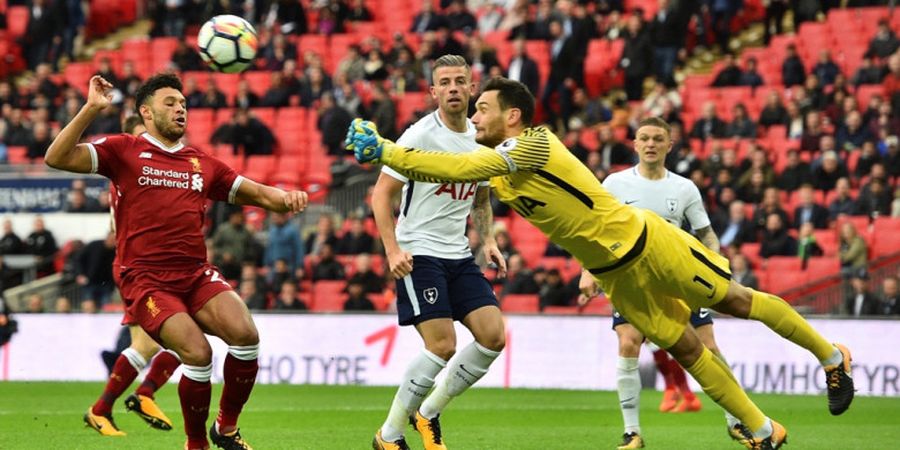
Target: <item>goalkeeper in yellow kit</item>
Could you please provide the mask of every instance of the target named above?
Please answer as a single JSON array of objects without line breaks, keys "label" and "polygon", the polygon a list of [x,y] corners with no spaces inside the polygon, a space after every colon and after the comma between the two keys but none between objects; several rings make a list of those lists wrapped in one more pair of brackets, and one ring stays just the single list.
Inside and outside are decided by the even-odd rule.
[{"label": "goalkeeper in yellow kit", "polygon": [[530,126],[534,112],[534,98],[523,84],[498,77],[488,82],[476,103],[476,112],[472,118],[477,131],[476,140],[484,148],[465,154],[405,148],[379,136],[373,124],[358,119],[350,126],[346,143],[360,162],[383,163],[412,179],[430,182],[462,182],[488,180],[498,199],[506,203],[572,255],[587,269],[620,313],[650,340],[669,351],[712,399],[743,423],[732,435],[750,449],[777,449],[786,441],[786,428],[765,416],[740,387],[727,365],[703,346],[693,328],[687,327],[690,311],[704,307],[737,317],[758,320],[780,335],[809,351],[822,363],[827,377],[829,409],[834,416],[843,413],[852,402],[854,391],[850,368],[850,353],[844,346],[830,344],[781,298],[742,286],[731,279],[727,260],[703,246],[699,241],[656,215],[618,202],[548,129]]}]

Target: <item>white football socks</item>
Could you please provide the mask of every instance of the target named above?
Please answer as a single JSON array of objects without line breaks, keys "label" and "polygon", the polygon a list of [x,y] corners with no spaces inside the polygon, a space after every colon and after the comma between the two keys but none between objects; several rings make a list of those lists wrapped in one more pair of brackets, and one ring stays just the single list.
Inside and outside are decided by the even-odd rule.
[{"label": "white football socks", "polygon": [[827,360],[820,361],[823,367],[834,366],[840,364],[843,360],[843,355],[840,350],[835,346],[832,354]]},{"label": "white football socks", "polygon": [[451,400],[473,385],[486,374],[490,365],[501,353],[488,349],[474,341],[454,355],[448,363],[449,368],[446,376],[424,402],[419,410],[423,417],[430,419],[439,415]]},{"label": "white football socks", "polygon": [[625,433],[640,433],[639,416],[639,410],[641,383],[638,369],[639,365],[638,358],[620,357],[617,359],[616,375],[618,396],[624,424],[624,429]]},{"label": "white football socks", "polygon": [[404,375],[403,381],[400,385],[392,403],[388,416],[381,429],[382,437],[385,441],[392,442],[402,438],[409,416],[417,410],[433,386],[436,375],[446,366],[447,362],[425,349],[410,363]]}]

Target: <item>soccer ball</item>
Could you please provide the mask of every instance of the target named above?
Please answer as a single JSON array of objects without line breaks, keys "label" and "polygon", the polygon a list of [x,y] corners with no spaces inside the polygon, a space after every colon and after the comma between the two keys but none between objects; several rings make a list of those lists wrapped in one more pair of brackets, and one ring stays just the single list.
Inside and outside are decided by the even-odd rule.
[{"label": "soccer ball", "polygon": [[240,17],[232,15],[219,15],[208,20],[201,28],[198,35],[198,45],[201,58],[214,70],[226,73],[237,73],[242,71],[250,65],[257,52],[258,38],[255,30],[250,23]]}]

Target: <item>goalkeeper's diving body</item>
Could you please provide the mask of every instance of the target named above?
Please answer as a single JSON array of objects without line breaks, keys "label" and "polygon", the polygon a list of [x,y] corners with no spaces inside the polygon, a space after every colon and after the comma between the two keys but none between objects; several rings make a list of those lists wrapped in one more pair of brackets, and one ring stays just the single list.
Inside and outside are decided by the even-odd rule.
[{"label": "goalkeeper's diving body", "polygon": [[360,162],[383,163],[412,179],[430,182],[456,182],[489,180],[494,194],[576,258],[609,297],[616,310],[649,339],[666,350],[697,380],[709,397],[741,421],[740,443],[751,449],[779,449],[788,435],[783,426],[765,416],[744,392],[726,364],[703,346],[695,331],[687,325],[691,311],[706,307],[732,316],[760,321],[779,335],[810,351],[825,369],[830,413],[838,416],[850,406],[854,393],[848,348],[830,343],[780,297],[746,288],[731,279],[727,260],[657,215],[618,202],[546,127],[531,127],[535,100],[523,84],[499,77],[488,82],[478,100],[472,121],[477,129],[476,141],[485,147],[463,154],[405,148],[381,137],[372,123],[355,119],[347,134],[347,146]]}]

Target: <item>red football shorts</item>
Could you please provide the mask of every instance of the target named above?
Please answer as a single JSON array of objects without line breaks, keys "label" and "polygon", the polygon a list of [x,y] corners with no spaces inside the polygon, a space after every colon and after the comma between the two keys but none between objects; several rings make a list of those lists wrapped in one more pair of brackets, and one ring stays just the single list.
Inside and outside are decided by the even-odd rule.
[{"label": "red football shorts", "polygon": [[205,264],[190,272],[147,269],[128,269],[121,275],[120,290],[127,309],[122,323],[137,324],[155,340],[162,343],[159,334],[161,326],[168,318],[177,313],[184,312],[193,316],[211,299],[220,293],[234,290],[229,283],[222,277],[217,268],[209,264]]}]

